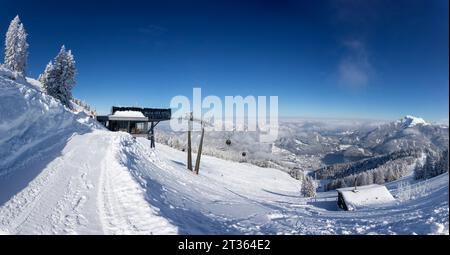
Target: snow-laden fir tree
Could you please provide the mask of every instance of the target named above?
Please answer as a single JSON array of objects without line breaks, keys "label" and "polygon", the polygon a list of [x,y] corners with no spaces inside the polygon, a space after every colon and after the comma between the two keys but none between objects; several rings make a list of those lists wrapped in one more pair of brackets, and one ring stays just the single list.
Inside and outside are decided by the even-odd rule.
[{"label": "snow-laden fir tree", "polygon": [[27,61],[28,57],[28,48],[29,46],[27,42],[27,36],[28,36],[22,23],[19,25],[18,34],[18,44],[17,48],[18,52],[18,70],[16,70],[24,75],[26,74]]},{"label": "snow-laden fir tree", "polygon": [[385,177],[383,171],[375,171],[373,176],[374,180],[373,182],[376,184],[384,184],[385,182]]},{"label": "snow-laden fir tree", "polygon": [[449,171],[449,158],[448,149],[446,149],[439,154],[433,155],[427,155],[427,157],[424,165],[423,166],[419,165],[415,167],[414,172],[415,179],[426,179],[431,178]]},{"label": "snow-laden fir tree", "polygon": [[316,195],[316,186],[313,179],[309,176],[305,176],[303,179],[301,189],[301,194],[305,197],[315,197]]},{"label": "snow-laden fir tree", "polygon": [[439,171],[438,174],[441,174],[449,171],[449,150],[447,149],[442,152],[442,153],[440,161],[438,163],[438,167]]},{"label": "snow-laden fir tree", "polygon": [[44,73],[40,74],[38,79],[44,87],[45,89],[45,85],[48,84],[48,75],[53,68],[53,65],[51,61],[47,64],[47,65],[44,71]]},{"label": "snow-laden fir tree", "polygon": [[21,22],[19,16],[16,16],[11,22],[6,35],[5,44],[5,48],[4,65],[9,69],[20,73],[25,76],[26,67],[27,63],[28,51],[27,34],[22,23]]},{"label": "snow-laden fir tree", "polygon": [[6,34],[5,43],[5,48],[4,65],[8,68],[13,71],[16,71],[13,69],[17,68],[17,44],[18,38],[17,36],[20,23],[20,19],[17,15],[11,22],[9,26]]},{"label": "snow-laden fir tree", "polygon": [[60,51],[53,61],[48,64],[43,74],[40,75],[39,79],[43,85],[46,93],[61,101],[61,103],[71,108],[70,100],[72,99],[72,94],[71,92],[75,84],[75,77],[76,71],[74,58],[70,50],[66,52],[65,46],[62,46]]}]

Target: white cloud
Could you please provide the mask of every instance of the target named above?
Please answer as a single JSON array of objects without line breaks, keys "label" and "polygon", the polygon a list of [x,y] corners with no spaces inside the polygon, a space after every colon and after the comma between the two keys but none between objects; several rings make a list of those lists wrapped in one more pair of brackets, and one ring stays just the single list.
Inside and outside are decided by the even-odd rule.
[{"label": "white cloud", "polygon": [[367,85],[368,81],[368,76],[366,72],[356,64],[349,61],[343,60],[339,65],[339,71],[340,81],[339,79],[340,84],[353,88],[364,87]]},{"label": "white cloud", "polygon": [[372,65],[370,64],[366,48],[363,42],[359,40],[351,40],[342,42],[345,49],[345,53],[338,63],[338,68],[339,84],[342,86],[347,87],[352,89],[356,89],[366,87],[369,83],[372,73]]}]

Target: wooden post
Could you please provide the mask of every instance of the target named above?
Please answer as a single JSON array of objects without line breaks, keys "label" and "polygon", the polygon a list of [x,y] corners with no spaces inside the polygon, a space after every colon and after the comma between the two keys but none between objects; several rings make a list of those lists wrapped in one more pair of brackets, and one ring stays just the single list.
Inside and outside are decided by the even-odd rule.
[{"label": "wooden post", "polygon": [[198,148],[196,163],[195,168],[195,172],[198,176],[199,173],[199,170],[201,157],[202,151],[202,147],[204,135],[204,128],[202,125],[202,130],[199,146],[199,150]]},{"label": "wooden post", "polygon": [[155,144],[154,133],[154,126],[155,128],[154,122],[151,122],[150,135],[151,135],[150,139],[151,137],[151,148],[155,148]]},{"label": "wooden post", "polygon": [[191,111],[190,116],[188,122],[188,131],[187,152],[187,168],[192,171],[192,158],[191,137],[192,124],[193,118],[193,114]]},{"label": "wooden post", "polygon": [[[150,127],[148,129],[148,138],[150,141],[150,146],[151,148],[155,148],[155,130],[154,132],[155,127],[159,124],[160,121],[152,122],[154,121],[150,122]],[[147,124],[148,126],[148,123]]]}]

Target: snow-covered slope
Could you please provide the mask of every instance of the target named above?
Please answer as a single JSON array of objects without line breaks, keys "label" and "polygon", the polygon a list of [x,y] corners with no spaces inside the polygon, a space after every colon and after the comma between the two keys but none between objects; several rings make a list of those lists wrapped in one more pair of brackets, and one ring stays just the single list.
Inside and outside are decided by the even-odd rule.
[{"label": "snow-covered slope", "polygon": [[3,76],[0,76],[0,87],[1,91],[0,96],[1,101],[0,108],[0,151],[0,176],[6,174],[18,164],[23,163],[24,159],[39,157],[35,152],[43,153],[47,150],[51,149],[51,145],[63,143],[74,134],[82,134],[88,132],[94,128],[100,128],[95,121],[90,120],[88,116],[83,114],[75,115],[50,96],[47,96],[25,81],[19,82],[14,81]]},{"label": "snow-covered slope", "polygon": [[[196,176],[186,171],[183,164],[186,154],[163,145],[157,145],[157,150],[151,153],[153,162],[142,165],[135,161],[129,161],[129,166],[146,184],[149,201],[161,209],[161,214],[179,227],[180,233],[223,233],[246,234],[414,234],[437,234],[448,233],[448,174],[423,182],[412,182],[407,185],[389,187],[396,197],[414,193],[415,195],[375,209],[365,209],[351,212],[339,211],[336,204],[337,192],[318,193],[318,197],[313,199],[302,198],[299,194],[300,182],[288,178],[285,173],[269,168],[261,168],[248,164],[234,163],[205,155],[200,176]],[[135,142],[139,145],[132,154],[139,155],[149,146],[148,141],[139,139]]]},{"label": "snow-covered slope", "polygon": [[145,200],[143,191],[130,174],[127,168],[120,165],[117,158],[119,139],[123,136],[131,140],[127,134],[111,133],[105,130],[84,113],[75,114],[36,88],[39,84],[30,85],[23,79],[12,80],[9,71],[0,68],[0,225],[0,231],[15,234],[55,234],[72,233],[95,234],[165,234],[176,233],[176,228],[167,222],[164,218],[157,216],[157,209],[151,207]]},{"label": "snow-covered slope", "polygon": [[[14,80],[0,73],[0,233],[15,234],[236,234],[426,234],[448,234],[448,173],[422,183],[411,183],[406,186],[388,187],[398,199],[395,204],[373,209],[367,209],[350,212],[337,211],[336,192],[319,193],[316,199],[301,198],[299,190],[301,183],[279,170],[223,160],[208,156],[203,157],[199,176],[187,170],[185,166],[185,153],[157,143],[156,149],[150,149],[149,141],[144,139],[134,139],[126,133],[113,133],[105,130],[83,113],[75,114],[19,77]],[[424,191],[406,196],[412,190]]]}]

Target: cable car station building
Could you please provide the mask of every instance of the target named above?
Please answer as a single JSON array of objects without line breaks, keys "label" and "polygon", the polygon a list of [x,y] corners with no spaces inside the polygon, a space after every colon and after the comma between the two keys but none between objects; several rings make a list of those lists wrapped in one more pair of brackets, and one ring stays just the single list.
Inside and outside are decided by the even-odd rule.
[{"label": "cable car station building", "polygon": [[171,120],[171,109],[144,108],[134,107],[118,107],[112,106],[111,114],[107,115],[97,116],[96,119],[109,130],[114,131],[121,131],[129,133],[134,137],[147,137],[151,142],[151,147],[155,148],[154,133],[154,129],[160,121]]}]

